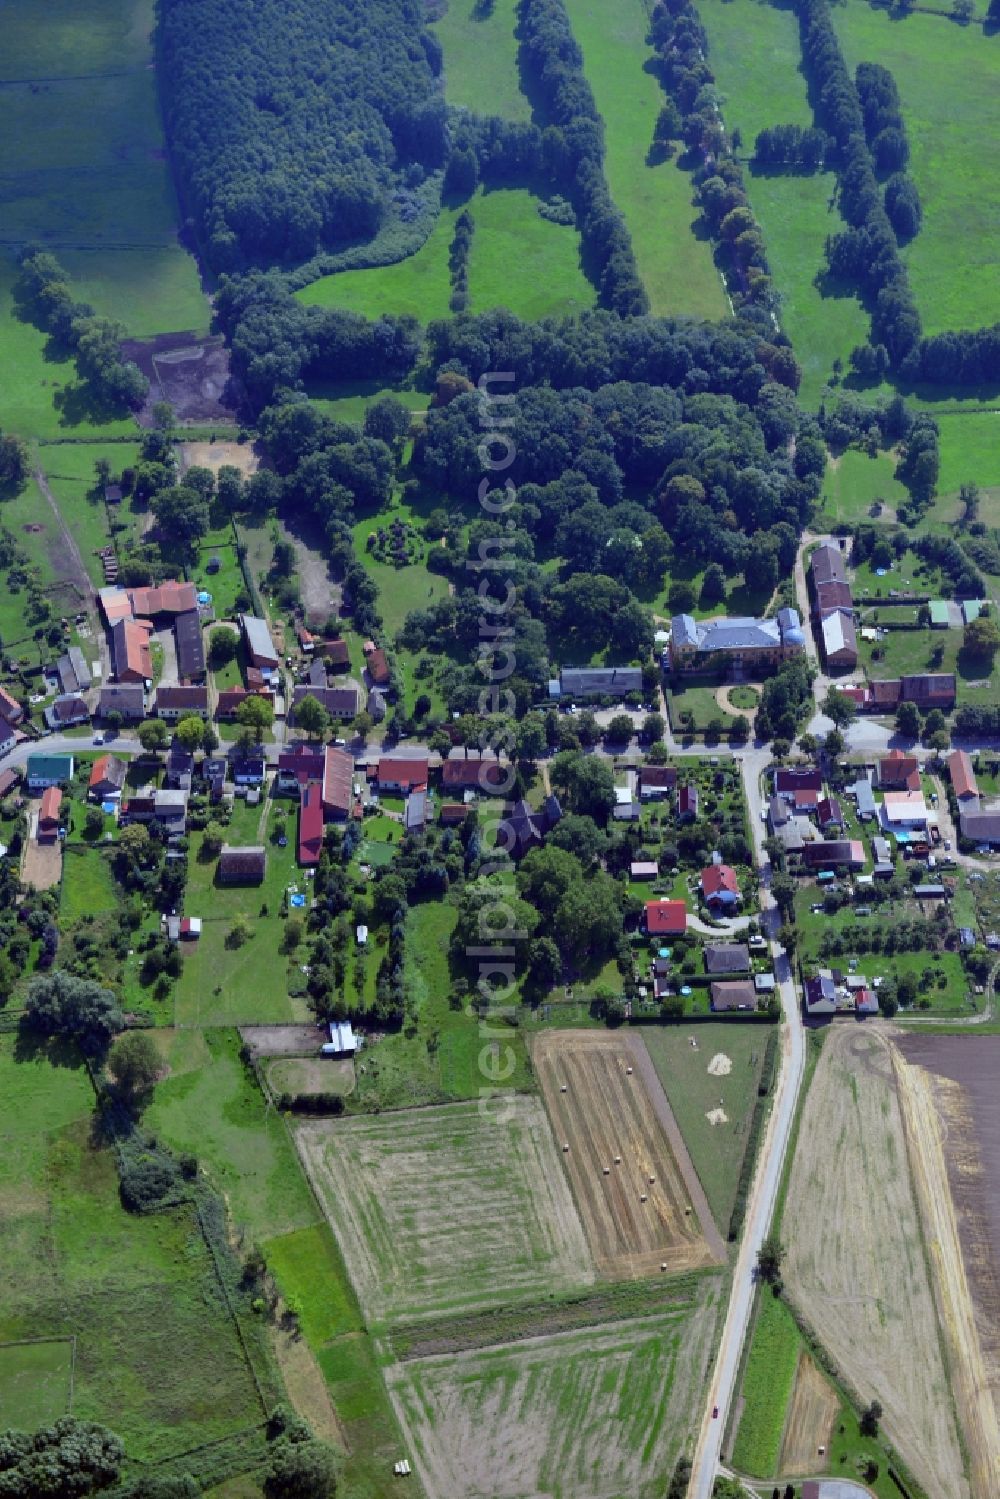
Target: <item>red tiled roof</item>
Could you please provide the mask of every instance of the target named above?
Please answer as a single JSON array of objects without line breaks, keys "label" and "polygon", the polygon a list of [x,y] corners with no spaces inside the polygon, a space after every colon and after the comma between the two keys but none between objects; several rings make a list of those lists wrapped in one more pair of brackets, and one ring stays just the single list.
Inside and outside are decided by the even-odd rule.
[{"label": "red tiled roof", "polygon": [[388,684],[390,680],[390,673],[385,651],[380,648],[373,651],[368,657],[367,666],[373,682],[376,686],[383,686]]},{"label": "red tiled roof", "polygon": [[442,786],[447,789],[456,788],[490,790],[507,789],[507,783],[513,769],[509,766],[502,765],[498,760],[478,755],[445,759],[441,768]]},{"label": "red tiled roof", "polygon": [[466,806],[461,803],[446,802],[441,804],[439,816],[440,821],[445,824],[452,824],[463,822],[468,812]]},{"label": "red tiled roof", "polygon": [[677,777],[677,770],[673,767],[663,766],[645,765],[639,770],[642,786],[660,787],[671,789],[676,785]]},{"label": "red tiled roof", "polygon": [[113,626],[112,635],[114,674],[121,681],[130,676],[143,680],[152,679],[153,672],[148,629],[135,620],[122,619]]},{"label": "red tiled roof", "polygon": [[377,779],[380,784],[385,783],[397,784],[413,789],[419,789],[426,786],[428,777],[428,761],[426,757],[383,756],[379,760],[377,770]]},{"label": "red tiled roof", "polygon": [[677,806],[679,814],[697,813],[698,807],[698,791],[696,786],[685,784],[679,788],[677,798]]},{"label": "red tiled roof", "polygon": [[250,695],[243,687],[224,689],[219,692],[216,711],[217,716],[221,718],[235,715],[243,701]]},{"label": "red tiled roof", "polygon": [[657,900],[645,903],[645,923],[647,932],[652,935],[678,935],[686,932],[687,914],[685,903],[681,900]]},{"label": "red tiled roof", "polygon": [[739,894],[739,883],[735,872],[730,866],[723,864],[712,865],[703,869],[701,877],[701,888],[707,898],[725,892],[733,894]]},{"label": "red tiled roof", "polygon": [[49,786],[43,793],[39,818],[39,825],[46,824],[50,825],[58,821],[62,798],[62,789],[58,786]]},{"label": "red tiled roof", "polygon": [[301,865],[314,865],[318,863],[323,842],[323,811],[321,790],[317,782],[310,782],[303,788],[300,805],[299,820],[298,860]]},{"label": "red tiled roof", "polygon": [[158,586],[133,588],[129,593],[134,613],[138,616],[155,616],[161,614],[176,614],[197,609],[197,596],[194,584],[186,581],[168,580]]},{"label": "red tiled roof", "polygon": [[918,762],[915,756],[907,755],[897,748],[879,761],[879,786],[884,787],[899,787],[907,790],[918,791],[921,785]]},{"label": "red tiled roof", "polygon": [[12,724],[19,722],[23,715],[23,710],[17,699],[5,688],[0,685],[0,714]]},{"label": "red tiled roof", "polygon": [[779,793],[789,793],[801,788],[818,792],[822,791],[822,776],[820,770],[814,767],[782,768],[775,772],[775,791]]},{"label": "red tiled roof", "polygon": [[978,796],[978,786],[970,758],[964,750],[956,749],[951,752],[948,758],[948,764],[953,788],[958,798]]}]

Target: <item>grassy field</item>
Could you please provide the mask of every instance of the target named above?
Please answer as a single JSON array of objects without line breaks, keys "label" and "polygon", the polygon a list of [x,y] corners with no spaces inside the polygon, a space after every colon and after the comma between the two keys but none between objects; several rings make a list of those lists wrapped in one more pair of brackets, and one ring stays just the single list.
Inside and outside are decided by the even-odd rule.
[{"label": "grassy field", "polygon": [[773,1476],[777,1470],[786,1410],[791,1396],[800,1348],[800,1336],[794,1319],[782,1300],[773,1296],[766,1286],[760,1293],[749,1358],[744,1372],[741,1390],[744,1406],[732,1457],[735,1468],[761,1478]]},{"label": "grassy field", "polygon": [[[937,492],[943,495],[956,491],[964,483],[970,481],[983,485],[1000,486],[1000,412],[989,411],[938,415],[941,468]],[[990,517],[982,515],[991,524],[1000,524],[1000,508]]]},{"label": "grassy field", "polygon": [[613,200],[626,217],[640,274],[654,315],[679,314],[716,319],[728,314],[727,299],[707,241],[695,232],[696,209],[692,205],[692,181],[674,160],[650,166],[646,159],[664,97],[655,77],[644,68],[650,54],[646,41],[649,17],[642,0],[622,0],[612,7],[595,0],[567,0],[566,6],[599,112],[605,121],[606,173]]},{"label": "grassy field", "polygon": [[389,1377],[416,1465],[431,1495],[637,1495],[661,1495],[703,1398],[703,1381],[714,1328],[715,1310],[705,1297],[693,1311],[597,1327],[441,1358],[396,1364]]},{"label": "grassy field", "polygon": [[71,362],[54,362],[43,334],[15,316],[11,300],[16,248],[28,241],[53,249],[74,279],[74,291],[102,313],[120,319],[133,336],[185,329],[208,331],[209,309],[194,260],[177,243],[178,212],[165,155],[151,61],[152,0],[52,0],[41,27],[33,0],[11,0],[4,8],[4,74],[11,81],[0,92],[0,172],[4,181],[4,236],[7,248],[0,262],[0,403],[4,427],[30,437],[113,435],[134,433],[132,420],[107,421],[90,409]]},{"label": "grassy field", "polygon": [[[262,1413],[249,1368],[221,1295],[211,1257],[190,1209],[176,1209],[146,1217],[127,1214],[119,1204],[117,1175],[111,1151],[94,1149],[90,1141],[91,1087],[81,1064],[68,1052],[36,1052],[16,1061],[13,1037],[0,1038],[0,1093],[5,1101],[0,1174],[0,1342],[47,1336],[77,1339],[73,1410],[78,1417],[106,1422],[124,1437],[131,1455],[151,1462],[259,1422]],[[39,1418],[53,1395],[45,1380],[39,1388]]]},{"label": "grassy field", "polygon": [[530,105],[521,90],[515,33],[517,21],[515,0],[495,0],[489,10],[476,0],[449,0],[445,12],[433,26],[443,48],[446,97],[450,105],[484,115],[494,115],[511,120],[526,121],[531,117]]},{"label": "grassy field", "polygon": [[[476,223],[469,264],[469,310],[477,312],[501,305],[526,318],[572,313],[594,305],[594,293],[580,266],[579,237],[574,229],[544,220],[537,211],[539,200],[527,189],[506,189],[477,194],[469,205]],[[450,281],[448,259],[459,207],[444,208],[432,233],[417,253],[393,265],[348,271],[320,278],[297,293],[306,303],[342,307],[369,315],[384,313],[415,316],[423,323],[449,316]]]},{"label": "grassy field", "polygon": [[912,287],[926,334],[992,324],[1000,318],[1000,277],[997,273],[1000,212],[995,189],[1000,172],[1000,59],[979,28],[945,23],[937,16],[913,12],[902,26],[885,11],[853,0],[834,9],[833,20],[851,71],[863,60],[889,67],[900,93],[911,152],[910,170],[920,194],[924,214],[922,228],[905,252]]},{"label": "grassy field", "polygon": [[537,1298],[550,1290],[584,1286],[594,1279],[583,1232],[543,1106],[538,1099],[512,1098],[502,1118],[482,1111],[477,1103],[389,1113],[373,1118],[298,1123],[297,1145],[346,1261],[362,1307],[369,1321],[450,1312]]},{"label": "grassy field", "polygon": [[[986,703],[995,700],[997,678],[995,668],[992,675],[979,659],[970,659],[963,649],[963,633],[961,629],[936,630],[922,629],[890,631],[878,642],[859,641],[860,662],[872,677],[888,678],[907,673],[929,670],[956,673],[958,703]],[[871,659],[874,650],[884,652],[878,660]],[[942,652],[939,662],[936,652],[939,646]]]},{"label": "grassy field", "polygon": [[[107,510],[95,476],[95,462],[105,458],[115,475],[138,458],[138,446],[130,443],[65,443],[41,447],[39,460],[62,517],[78,548],[94,587],[104,586],[104,574],[96,553],[110,541]],[[121,520],[128,521],[128,512]]]},{"label": "grassy field", "polygon": [[155,1035],[170,1071],[165,1080],[159,1084],[148,1117],[149,1123],[178,1153],[196,1153],[210,1170],[214,1185],[225,1195],[235,1225],[246,1229],[254,1240],[289,1233],[316,1221],[316,1208],[297,1165],[284,1125],[273,1112],[264,1112],[262,1097],[253,1076],[239,1060],[239,1037],[233,1030],[161,1031]]},{"label": "grassy field", "polygon": [[894,477],[895,461],[889,454],[879,454],[875,459],[853,448],[828,461],[821,500],[822,510],[832,523],[847,525],[870,519],[872,505],[879,501],[892,512],[908,498],[906,488]]},{"label": "grassy field", "polygon": [[[841,228],[839,213],[830,204],[836,184],[832,173],[801,176],[748,172],[746,188],[763,231],[775,284],[782,297],[781,323],[792,340],[803,374],[800,397],[805,405],[815,405],[838,357],[845,362],[853,346],[867,339],[869,319],[854,295],[833,295],[835,288],[815,286],[815,278],[823,263],[825,238]],[[799,32],[794,12],[749,0],[702,0],[698,10],[708,33],[711,63],[723,98],[723,113],[729,130],[740,129],[747,154],[761,128],[778,123],[813,124],[800,62]]]},{"label": "grassy field", "polygon": [[66,1415],[70,1392],[70,1373],[73,1355],[71,1340],[53,1340],[0,1346],[0,1429],[33,1430]]},{"label": "grassy field", "polygon": [[414,564],[399,568],[375,558],[366,548],[368,536],[397,518],[419,525],[421,517],[417,511],[407,505],[399,505],[372,517],[366,517],[354,525],[353,530],[356,554],[379,588],[378,606],[388,634],[394,636],[410,612],[425,609],[447,593],[447,580],[439,574],[428,572],[422,564]]},{"label": "grassy field", "polygon": [[[681,1027],[650,1026],[643,1029],[643,1037],[709,1202],[716,1223],[723,1235],[728,1231],[770,1028],[720,1022],[699,1025],[694,1033],[698,1049],[692,1047],[689,1034]],[[709,1074],[707,1065],[720,1053],[731,1059],[732,1069],[725,1077]],[[713,1125],[706,1115],[721,1106],[727,1117],[726,1124]]]}]

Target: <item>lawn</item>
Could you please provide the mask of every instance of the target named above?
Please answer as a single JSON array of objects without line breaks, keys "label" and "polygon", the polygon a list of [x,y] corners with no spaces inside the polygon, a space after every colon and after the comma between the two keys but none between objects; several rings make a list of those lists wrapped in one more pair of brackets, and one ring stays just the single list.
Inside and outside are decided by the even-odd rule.
[{"label": "lawn", "polygon": [[[937,414],[940,431],[939,441],[941,466],[938,487],[939,494],[948,495],[958,490],[963,483],[971,481],[981,485],[1000,486],[1000,414],[994,411]],[[1000,525],[1000,504],[994,496],[992,514],[986,514],[985,507],[981,507],[981,516],[988,524]]]},{"label": "lawn", "polygon": [[[837,183],[831,173],[802,176],[748,172],[746,179],[751,203],[762,228],[775,284],[782,297],[781,322],[791,339],[804,374],[799,396],[807,407],[817,404],[837,357],[846,363],[852,347],[867,340],[870,320],[856,297],[848,293],[832,297],[833,288],[818,289],[814,280],[823,263],[826,236],[839,231],[843,224],[831,201]],[[709,58],[723,97],[722,107],[728,129],[741,131],[744,152],[750,154],[760,129],[782,121],[809,127],[813,122],[802,72],[798,26],[794,11],[748,0],[703,0],[698,9],[709,36]]]},{"label": "lawn", "polygon": [[[991,674],[989,665],[969,657],[963,648],[963,631],[959,629],[928,629],[890,631],[877,643],[859,640],[860,661],[870,677],[882,679],[922,671],[953,673],[957,676],[957,703],[988,703],[995,700],[997,688],[996,667]],[[878,660],[872,658],[876,650],[884,653]],[[893,611],[906,616],[908,610]]]},{"label": "lawn", "polygon": [[107,854],[101,850],[67,842],[63,850],[63,875],[61,891],[60,916],[66,929],[85,916],[102,914],[116,909],[118,902],[117,890]]},{"label": "lawn", "polygon": [[882,519],[891,520],[897,507],[909,499],[905,487],[894,477],[895,461],[890,454],[882,453],[873,458],[855,449],[848,449],[838,456],[829,458],[821,499],[822,510],[832,524],[842,526],[872,519],[872,507],[878,502],[889,509],[890,514],[882,513]]},{"label": "lawn", "polygon": [[851,71],[863,60],[888,66],[898,87],[911,150],[910,172],[919,191],[924,213],[921,230],[903,254],[926,334],[994,324],[1000,317],[1000,281],[997,244],[1000,239],[1000,208],[995,187],[1000,177],[1000,56],[978,26],[963,27],[919,11],[907,16],[903,24],[886,12],[855,1],[833,9],[832,17]]},{"label": "lawn", "polygon": [[[698,1048],[691,1046],[690,1034],[681,1027],[650,1026],[643,1028],[643,1039],[665,1091],[720,1231],[725,1234],[728,1230],[750,1128],[765,1051],[771,1027],[722,1021],[700,1024],[693,1032]],[[719,1053],[729,1058],[733,1068],[725,1077],[709,1074],[708,1065]],[[706,1115],[721,1105],[728,1119],[725,1124],[712,1125]]]},{"label": "lawn", "polygon": [[422,561],[397,568],[389,562],[380,561],[367,551],[367,538],[373,532],[385,527],[397,518],[419,525],[421,517],[418,512],[404,504],[357,522],[353,528],[356,554],[378,587],[378,605],[388,636],[394,637],[410,612],[424,610],[447,593],[447,581],[441,574],[428,572]]},{"label": "lawn", "polygon": [[749,1357],[744,1371],[741,1392],[744,1405],[732,1456],[734,1467],[758,1477],[771,1477],[777,1469],[786,1410],[791,1396],[801,1343],[797,1326],[788,1308],[766,1286],[761,1288]]},{"label": "lawn", "polygon": [[[175,1024],[180,1025],[230,1025],[307,1019],[304,1003],[289,998],[290,959],[279,950],[284,927],[279,911],[287,885],[300,879],[295,858],[295,837],[282,849],[265,837],[267,872],[263,885],[220,887],[215,882],[216,860],[203,861],[199,856],[201,837],[192,836],[185,913],[203,917],[202,937],[186,951],[183,970],[175,989]],[[256,842],[256,824],[261,810],[242,807],[226,837],[231,843],[241,842],[239,819],[246,823],[246,841]],[[239,916],[247,919],[253,933],[243,945],[233,949],[226,945],[228,935]],[[273,826],[274,808],[269,812]]]},{"label": "lawn", "polygon": [[621,0],[614,6],[598,0],[565,0],[574,34],[583,54],[586,74],[605,125],[606,158],[605,170],[613,200],[624,215],[630,231],[638,269],[654,315],[680,314],[713,319],[725,317],[730,309],[708,240],[694,230],[698,213],[692,204],[692,181],[674,160],[651,166],[646,160],[664,97],[656,77],[645,67],[651,56],[646,40],[650,16],[642,0]]},{"label": "lawn", "polygon": [[[476,224],[469,261],[469,310],[476,313],[501,304],[525,319],[571,313],[594,305],[594,293],[581,268],[577,230],[542,219],[537,210],[540,199],[525,188],[476,193],[469,206]],[[415,254],[392,265],[347,271],[320,278],[296,294],[306,303],[342,307],[368,315],[383,314],[412,315],[424,323],[449,316],[450,289],[449,252],[460,207],[443,208],[433,232]]]},{"label": "lawn", "polygon": [[191,1208],[175,1209],[147,1216],[129,1215],[121,1208],[113,1153],[90,1144],[93,1093],[82,1065],[68,1050],[30,1051],[26,1060],[15,1060],[15,1040],[0,1037],[0,1094],[5,1101],[0,1169],[0,1195],[6,1207],[0,1218],[0,1342],[43,1337],[76,1338],[73,1409],[75,1416],[108,1424],[124,1438],[130,1456],[152,1462],[256,1424],[263,1415],[251,1371],[220,1292],[213,1261]]},{"label": "lawn", "polygon": [[482,5],[480,0],[449,0],[445,10],[433,26],[443,49],[446,98],[450,106],[484,115],[526,122],[532,117],[529,104],[521,90],[515,33],[517,18],[517,0],[497,0],[489,7]]},{"label": "lawn", "polygon": [[321,411],[339,420],[360,425],[371,402],[385,396],[392,396],[416,414],[426,412],[431,398],[429,392],[400,387],[385,387],[376,380],[356,382],[331,382],[309,385],[309,397]]}]

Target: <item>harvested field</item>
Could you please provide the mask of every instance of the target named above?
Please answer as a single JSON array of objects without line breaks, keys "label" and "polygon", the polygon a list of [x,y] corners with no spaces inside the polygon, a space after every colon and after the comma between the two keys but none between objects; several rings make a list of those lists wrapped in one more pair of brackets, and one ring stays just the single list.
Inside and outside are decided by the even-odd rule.
[{"label": "harvested field", "polygon": [[806,1102],[790,1177],[781,1235],[787,1247],[785,1279],[791,1297],[862,1402],[877,1398],[884,1408],[884,1430],[929,1494],[969,1499],[955,1422],[951,1384],[943,1359],[937,1315],[910,1166],[891,1046],[874,1031],[834,1027],[828,1034]]},{"label": "harvested field", "polygon": [[197,339],[188,333],[162,334],[152,339],[126,341],[121,345],[124,356],[137,364],[150,381],[150,392],[138,418],[140,426],[152,426],[153,408],[158,401],[166,401],[172,406],[178,423],[232,423],[237,402],[231,386],[229,354],[221,337]]},{"label": "harvested field", "polygon": [[956,1402],[970,1460],[970,1482],[975,1499],[1000,1492],[1000,1293],[995,1254],[997,1223],[1000,1216],[1000,1161],[996,1160],[1000,1118],[995,1071],[1000,1060],[1000,1036],[904,1036],[899,1043],[899,1083],[928,1244],[937,1275],[939,1306],[952,1367]]},{"label": "harvested field", "polygon": [[237,468],[244,477],[248,478],[258,471],[260,464],[260,456],[252,443],[240,443],[233,441],[217,441],[213,442],[194,442],[181,444],[181,463],[184,470],[194,466],[206,467],[216,474],[223,465]]},{"label": "harvested field", "polygon": [[387,1370],[389,1388],[415,1468],[430,1499],[537,1499],[602,1499],[625,1494],[641,1499],[660,1495],[702,1404],[717,1309],[704,1300],[691,1312],[595,1327],[467,1353],[405,1362]]},{"label": "harvested field", "polygon": [[703,1193],[641,1038],[604,1032],[550,1031],[539,1035],[532,1048],[533,1062],[598,1273],[613,1279],[656,1274],[664,1265],[674,1272],[725,1260],[725,1248],[717,1233]]},{"label": "harvested field", "polygon": [[296,1125],[295,1136],[300,1155],[336,1236],[367,1319],[424,1316],[538,1297],[539,1293],[588,1285],[595,1278],[580,1222],[539,1099],[517,1095],[503,1117],[487,1116],[476,1103],[405,1111],[341,1121],[308,1121]]},{"label": "harvested field", "polygon": [[800,1355],[782,1441],[779,1469],[780,1475],[792,1477],[811,1475],[826,1465],[819,1454],[819,1447],[825,1447],[828,1454],[833,1426],[840,1408],[840,1398],[810,1355],[804,1351]]}]

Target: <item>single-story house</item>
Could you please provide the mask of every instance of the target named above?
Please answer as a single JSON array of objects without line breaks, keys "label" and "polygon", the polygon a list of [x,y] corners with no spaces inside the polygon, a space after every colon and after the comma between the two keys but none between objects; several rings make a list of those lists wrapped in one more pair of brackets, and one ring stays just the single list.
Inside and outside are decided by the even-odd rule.
[{"label": "single-story house", "polygon": [[242,703],[250,695],[246,689],[242,687],[222,689],[218,693],[215,716],[219,719],[235,719]]},{"label": "single-story house", "polygon": [[180,743],[176,741],[170,745],[166,761],[166,786],[175,789],[191,790],[194,767],[194,754]]},{"label": "single-story house", "polygon": [[615,786],[615,805],[612,811],[613,819],[623,821],[637,821],[641,815],[641,802],[635,798],[627,786]]},{"label": "single-story house", "polygon": [[774,790],[779,795],[791,797],[799,790],[809,790],[817,793],[817,799],[822,790],[822,775],[819,768],[813,767],[801,767],[779,768],[774,773]]},{"label": "single-story house", "polygon": [[790,822],[791,814],[784,798],[775,793],[768,802],[768,821],[771,831],[776,833]]},{"label": "single-story house", "polygon": [[154,715],[166,721],[174,722],[185,717],[196,716],[206,720],[208,716],[208,688],[201,685],[159,687],[155,700]]},{"label": "single-story house", "polygon": [[222,799],[228,767],[228,763],[224,757],[220,756],[204,758],[201,765],[201,773],[208,785],[210,800],[215,803]]},{"label": "single-story house", "polygon": [[860,840],[841,840],[822,840],[805,844],[800,851],[800,856],[807,868],[820,869],[854,866],[863,867],[865,860],[864,843]]},{"label": "single-story house", "polygon": [[266,849],[262,846],[237,846],[223,845],[218,862],[218,881],[223,884],[259,884],[263,881],[266,871]]},{"label": "single-story house", "polygon": [[454,794],[463,791],[474,791],[489,795],[507,795],[513,787],[516,771],[512,764],[502,762],[495,756],[457,752],[443,761],[441,768],[441,784],[444,791]]},{"label": "single-story house", "polygon": [[54,785],[46,788],[42,796],[37,825],[37,838],[39,842],[53,842],[58,834],[62,792],[59,786]]},{"label": "single-story house", "polygon": [[832,974],[827,971],[822,971],[805,980],[804,984],[806,1009],[810,1015],[835,1013],[837,1006],[836,990]]},{"label": "single-story house", "polygon": [[399,792],[406,794],[415,789],[427,789],[429,762],[427,756],[391,756],[385,755],[379,758],[376,774],[376,780],[379,792]]},{"label": "single-story house", "polygon": [[263,751],[246,751],[239,747],[232,757],[233,781],[238,786],[259,786],[263,784],[266,772],[266,763]]},{"label": "single-story house", "polygon": [[740,903],[742,897],[736,872],[731,866],[720,863],[708,866],[701,872],[700,885],[703,896],[710,907],[719,907],[728,908]]},{"label": "single-story house", "polygon": [[88,793],[97,800],[102,800],[120,795],[124,787],[127,773],[126,762],[111,754],[104,754],[94,761],[88,783]]},{"label": "single-story house", "polygon": [[776,988],[776,979],[774,973],[770,972],[768,973],[757,973],[754,977],[754,985],[755,991],[759,994],[769,994],[775,992]]},{"label": "single-story house", "polygon": [[367,668],[371,683],[374,687],[385,688],[389,686],[391,679],[391,674],[385,650],[377,647],[367,657]]},{"label": "single-story house", "polygon": [[359,698],[358,689],[353,686],[332,687],[307,684],[300,684],[293,689],[291,719],[294,724],[298,705],[307,697],[313,697],[327,713],[332,720],[344,722],[355,718],[359,710]]},{"label": "single-story house", "polygon": [[883,827],[891,832],[899,828],[912,829],[925,829],[930,815],[921,790],[911,791],[889,791],[885,793],[880,809],[880,820]]},{"label": "single-story house", "polygon": [[202,930],[202,917],[183,917],[180,922],[179,936],[183,940],[196,940],[200,937]]},{"label": "single-story house", "polygon": [[732,944],[706,944],[703,953],[706,974],[714,975],[728,973],[743,973],[749,971],[751,964],[749,949],[745,944],[730,943]]},{"label": "single-story house", "polygon": [[687,922],[687,913],[685,901],[676,899],[663,899],[645,902],[643,917],[643,923],[646,933],[651,936],[670,935],[680,935],[686,932]]},{"label": "single-story house", "polygon": [[887,839],[883,837],[875,836],[872,841],[874,861],[874,874],[881,878],[891,877],[894,871],[893,864],[893,857],[891,847]]},{"label": "single-story house", "polygon": [[969,755],[964,750],[955,749],[948,755],[948,765],[952,786],[959,803],[967,803],[978,801],[979,795],[978,785]]},{"label": "single-story house", "polygon": [[468,813],[468,809],[464,803],[446,802],[441,804],[439,811],[439,822],[446,826],[454,826],[463,823]]},{"label": "single-story house", "polygon": [[630,692],[642,692],[642,669],[638,667],[609,666],[601,667],[565,668],[561,670],[558,682],[550,681],[549,692],[551,697],[580,699],[604,696],[621,699]]},{"label": "single-story house", "polygon": [[658,863],[654,861],[641,860],[631,862],[629,871],[631,880],[637,881],[654,880],[658,877],[659,871]]},{"label": "single-story house", "polygon": [[660,799],[675,788],[678,775],[676,768],[667,766],[643,765],[639,770],[640,799],[645,800]]},{"label": "single-story house", "polygon": [[749,980],[726,980],[713,982],[710,987],[710,999],[711,1009],[715,1012],[724,1012],[738,1010],[754,1010],[756,1006],[756,993],[754,984]]},{"label": "single-story house", "polygon": [[77,694],[57,696],[49,707],[45,709],[44,716],[47,725],[53,732],[90,721],[90,711],[85,700]]},{"label": "single-story house", "polygon": [[72,755],[54,755],[36,754],[28,757],[25,776],[28,792],[37,793],[50,786],[67,785],[72,780],[74,769],[74,761]]}]

